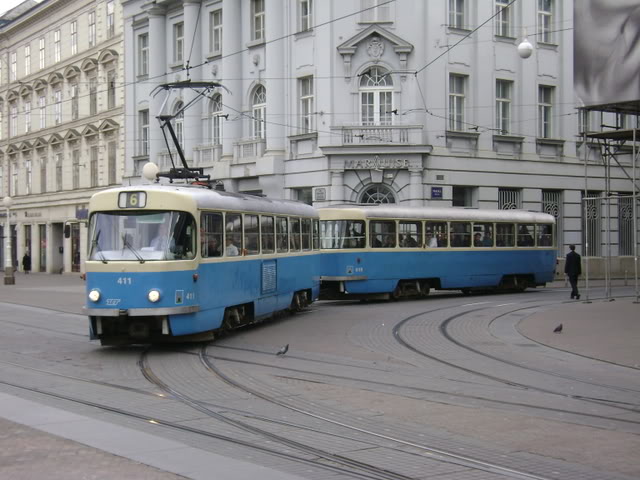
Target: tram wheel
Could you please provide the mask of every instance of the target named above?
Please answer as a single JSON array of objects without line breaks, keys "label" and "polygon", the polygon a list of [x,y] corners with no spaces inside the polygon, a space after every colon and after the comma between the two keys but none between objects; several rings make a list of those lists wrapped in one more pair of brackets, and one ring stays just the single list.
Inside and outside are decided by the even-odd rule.
[{"label": "tram wheel", "polygon": [[307,295],[306,291],[302,291],[300,292],[295,292],[293,296],[291,305],[290,309],[294,312],[301,312],[306,308],[308,304]]},{"label": "tram wheel", "polygon": [[225,311],[223,323],[224,329],[229,330],[236,328],[240,325],[241,321],[241,316],[239,310],[236,308],[229,308]]}]

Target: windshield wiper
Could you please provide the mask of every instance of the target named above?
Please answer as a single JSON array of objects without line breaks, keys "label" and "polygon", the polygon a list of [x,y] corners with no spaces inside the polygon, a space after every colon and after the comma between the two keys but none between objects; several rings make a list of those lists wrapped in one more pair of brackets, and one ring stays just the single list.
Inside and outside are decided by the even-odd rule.
[{"label": "windshield wiper", "polygon": [[127,240],[127,234],[123,234],[122,241],[123,239],[123,246],[126,247],[133,253],[136,258],[141,264],[145,263],[145,259],[131,246]]},{"label": "windshield wiper", "polygon": [[108,263],[98,243],[101,232],[101,229],[96,235],[95,239],[92,241],[91,246],[92,246],[91,250],[93,253],[94,247],[99,256],[102,263],[106,264]]}]

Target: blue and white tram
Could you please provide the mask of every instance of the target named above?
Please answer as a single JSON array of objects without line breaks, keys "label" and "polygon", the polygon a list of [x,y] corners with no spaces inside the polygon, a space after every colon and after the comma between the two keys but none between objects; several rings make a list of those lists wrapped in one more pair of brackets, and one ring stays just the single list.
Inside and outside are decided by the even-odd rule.
[{"label": "blue and white tram", "polygon": [[430,289],[459,289],[466,293],[472,291],[498,288],[521,291],[529,287],[539,286],[553,280],[556,263],[556,250],[553,246],[555,219],[547,214],[516,210],[483,210],[452,208],[406,207],[394,205],[370,205],[319,208],[321,247],[323,261],[321,267],[321,299],[380,297],[385,298],[428,295]]},{"label": "blue and white tram", "polygon": [[317,273],[319,257],[318,214],[312,207],[300,203],[218,191],[191,185],[156,185],[108,189],[94,195],[90,201],[89,246],[86,267],[86,313],[89,317],[91,339],[99,339],[103,345],[211,339],[216,330],[230,329],[268,317],[281,310],[300,310],[319,297],[319,279]]}]

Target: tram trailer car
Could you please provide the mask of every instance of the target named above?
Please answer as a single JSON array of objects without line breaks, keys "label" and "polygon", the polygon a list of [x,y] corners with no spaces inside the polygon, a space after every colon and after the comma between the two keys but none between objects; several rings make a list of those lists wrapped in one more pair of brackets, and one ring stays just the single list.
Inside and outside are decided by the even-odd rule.
[{"label": "tram trailer car", "polygon": [[216,331],[230,329],[266,318],[281,310],[300,310],[319,297],[318,261],[318,215],[316,209],[301,203],[218,191],[190,185],[156,185],[108,189],[94,195],[90,201],[89,244],[86,266],[86,314],[90,317],[90,339],[99,339],[102,345],[188,341],[211,339]]},{"label": "tram trailer car", "polygon": [[528,287],[541,286],[553,280],[557,261],[554,240],[555,218],[548,214],[517,210],[489,210],[454,208],[408,207],[382,205],[328,207],[319,209],[320,219],[322,263],[321,268],[321,299],[368,298],[394,298],[406,296],[426,296],[431,289],[446,290],[458,289],[464,292],[498,289],[522,291]]}]

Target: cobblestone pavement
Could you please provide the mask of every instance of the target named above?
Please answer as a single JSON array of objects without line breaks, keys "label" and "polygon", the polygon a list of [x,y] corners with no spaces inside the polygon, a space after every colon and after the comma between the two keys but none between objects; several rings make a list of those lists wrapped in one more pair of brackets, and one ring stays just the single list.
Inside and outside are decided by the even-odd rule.
[{"label": "cobblestone pavement", "polygon": [[0,417],[0,478],[17,480],[21,479],[30,480],[44,478],[51,480],[65,480],[88,479],[96,480],[117,479],[165,480],[185,478],[144,465],[123,457],[118,456],[20,424],[9,421]]},{"label": "cobblestone pavement", "polygon": [[[518,326],[518,330],[533,341],[555,348],[640,369],[640,304],[634,302],[636,296],[605,298],[602,282],[593,281],[590,288],[591,303],[582,301],[569,301],[569,291],[563,282],[555,282],[550,287],[562,292],[566,288],[567,302],[556,308],[527,317]],[[136,478],[145,479],[177,479],[185,477],[172,473],[71,440],[29,426],[29,422],[14,418],[0,407],[0,478],[22,479],[47,478],[55,480]],[[84,299],[84,284],[79,274],[57,275],[16,273],[16,284],[12,286],[0,285],[0,303],[9,303],[39,307],[80,315]],[[250,470],[242,471],[247,465],[234,464],[229,467],[237,473],[212,478],[257,478]],[[260,478],[295,478],[284,474],[276,475],[267,469],[262,471]],[[195,473],[186,475],[191,478],[209,478],[207,473]],[[553,329],[562,322],[563,334],[554,334]],[[628,295],[634,285],[629,285],[626,290]]]}]

